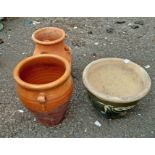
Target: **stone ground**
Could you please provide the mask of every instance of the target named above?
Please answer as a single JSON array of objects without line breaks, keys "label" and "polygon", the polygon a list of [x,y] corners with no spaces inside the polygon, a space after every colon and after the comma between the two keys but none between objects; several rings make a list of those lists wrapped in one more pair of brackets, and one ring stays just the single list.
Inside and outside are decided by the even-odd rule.
[{"label": "stone ground", "polygon": [[[0,137],[155,137],[155,58],[155,18],[14,18],[4,22],[4,28],[0,33],[0,59]],[[66,42],[72,49],[73,53],[73,70],[72,70],[74,78],[74,92],[71,101],[71,105],[69,113],[64,121],[59,126],[47,128],[43,126],[36,122],[36,121],[32,114],[22,106],[16,95],[15,88],[15,83],[12,77],[12,73],[13,69],[18,62],[24,58],[32,55],[34,48],[34,44],[31,39],[32,32],[41,27],[45,27],[46,26],[56,26],[64,29],[69,36]],[[139,103],[126,117],[119,119],[111,120],[100,116],[92,106],[89,101],[86,94],[87,94],[82,83],[82,72],[86,65],[92,61],[104,57],[120,57],[129,59],[144,67],[149,64],[150,68],[146,68],[152,80],[152,88],[149,94],[143,99]],[[93,123],[98,120],[102,125],[100,128]],[[24,110],[23,114],[20,110]]]}]

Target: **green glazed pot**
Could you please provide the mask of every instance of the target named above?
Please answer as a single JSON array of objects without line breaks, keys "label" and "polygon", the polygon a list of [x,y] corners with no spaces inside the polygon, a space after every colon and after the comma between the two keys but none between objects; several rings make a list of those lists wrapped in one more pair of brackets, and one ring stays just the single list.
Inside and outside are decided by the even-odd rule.
[{"label": "green glazed pot", "polygon": [[83,72],[83,81],[84,85],[87,89],[89,98],[93,105],[100,113],[108,118],[118,118],[123,116],[138,103],[138,101],[144,97],[149,91],[151,87],[151,80],[149,76],[145,70],[140,66],[130,61],[131,60],[116,58],[103,58],[92,62],[86,66],[86,67]]}]

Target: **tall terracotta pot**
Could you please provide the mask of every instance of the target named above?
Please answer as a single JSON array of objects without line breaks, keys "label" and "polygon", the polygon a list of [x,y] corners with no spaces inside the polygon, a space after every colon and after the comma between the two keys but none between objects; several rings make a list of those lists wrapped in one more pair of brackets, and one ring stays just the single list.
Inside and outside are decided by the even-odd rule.
[{"label": "tall terracotta pot", "polygon": [[63,119],[68,108],[68,102],[71,96],[73,88],[73,83],[71,75],[71,68],[69,63],[63,58],[57,55],[45,54],[46,55],[42,55],[32,56],[27,58],[18,63],[14,70],[14,71],[13,75],[16,82],[16,90],[18,95],[24,106],[32,112],[36,117],[39,121],[45,125],[52,126],[57,124],[61,122]]},{"label": "tall terracotta pot", "polygon": [[60,56],[63,57],[68,60],[69,63],[71,63],[71,48],[64,43],[64,38],[65,40],[66,35],[63,29],[58,28],[54,27],[46,27],[36,30],[32,35],[32,40],[36,43],[34,53],[33,55],[42,54],[55,54]]}]

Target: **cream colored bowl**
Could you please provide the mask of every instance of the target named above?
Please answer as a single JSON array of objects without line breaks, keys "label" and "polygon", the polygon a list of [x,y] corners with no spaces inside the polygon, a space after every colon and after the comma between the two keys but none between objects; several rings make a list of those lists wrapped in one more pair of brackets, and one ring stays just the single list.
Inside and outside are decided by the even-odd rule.
[{"label": "cream colored bowl", "polygon": [[102,113],[114,117],[118,115],[124,115],[126,112],[126,110],[133,108],[139,100],[145,96],[149,91],[151,87],[151,81],[149,76],[147,72],[140,66],[131,61],[126,59],[114,58],[103,58],[92,62],[86,66],[86,67],[83,72],[83,82],[88,91],[89,96],[94,106]]}]

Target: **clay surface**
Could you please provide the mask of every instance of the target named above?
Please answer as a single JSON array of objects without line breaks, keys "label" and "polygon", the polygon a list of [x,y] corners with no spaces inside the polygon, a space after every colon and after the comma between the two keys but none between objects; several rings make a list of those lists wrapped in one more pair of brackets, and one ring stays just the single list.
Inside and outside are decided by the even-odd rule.
[{"label": "clay surface", "polygon": [[88,65],[86,67],[84,70],[83,75],[83,80],[84,84],[88,90],[98,96],[99,98],[104,99],[108,101],[109,99],[115,102],[118,100],[125,103],[126,102],[132,102],[140,99],[146,95],[150,89],[151,85],[151,81],[149,76],[145,70],[140,66],[134,63],[129,60],[116,58],[103,58],[92,62]]},{"label": "clay surface", "polygon": [[48,59],[38,62],[39,61],[35,62],[34,60],[29,63],[31,64],[27,64],[22,67],[20,71],[20,75],[19,75],[22,80],[28,83],[33,84],[46,84],[54,81],[58,79],[63,75],[65,71],[65,67],[60,62],[58,63],[54,62],[55,60],[50,59],[46,58]]},{"label": "clay surface", "polygon": [[[59,56],[48,54],[44,55],[32,56],[31,57],[24,59],[18,63],[14,70],[14,78],[16,81],[16,87],[17,93],[24,106],[32,112],[37,118],[40,122],[46,125],[51,126],[58,124],[63,119],[67,109],[69,103],[68,102],[71,96],[73,88],[73,84],[71,76],[71,71],[69,63],[63,58]],[[57,113],[53,112],[57,110]]]},{"label": "clay surface", "polygon": [[133,65],[124,63],[123,60],[121,61],[110,61],[104,62],[100,64],[99,63],[97,64],[91,69],[90,70],[87,76],[88,78],[89,84],[97,91],[111,96],[122,97],[130,97],[136,95],[144,89],[146,83],[143,73],[138,70],[138,66],[137,68]]},{"label": "clay surface", "polygon": [[33,55],[44,54],[53,54],[58,55],[66,59],[70,64],[72,60],[71,49],[68,45],[66,45],[64,41],[65,39],[66,34],[65,34],[64,30],[56,27],[43,27],[45,28],[41,28],[33,32],[32,36],[32,40],[35,42],[35,47]]}]

